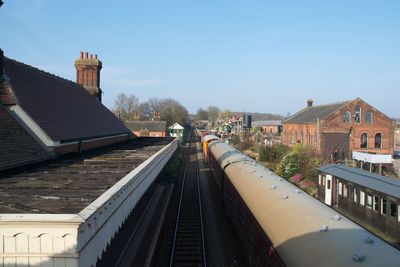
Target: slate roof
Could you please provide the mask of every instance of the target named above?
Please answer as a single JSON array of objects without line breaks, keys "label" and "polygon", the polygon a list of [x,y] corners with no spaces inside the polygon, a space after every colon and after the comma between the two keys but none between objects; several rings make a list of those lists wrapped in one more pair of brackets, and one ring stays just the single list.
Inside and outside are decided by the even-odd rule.
[{"label": "slate roof", "polygon": [[280,120],[261,120],[259,121],[253,121],[252,124],[253,127],[270,126],[280,126],[282,125],[282,121]]},{"label": "slate roof", "polygon": [[53,153],[49,151],[26,131],[13,116],[9,110],[0,103],[0,171],[24,165],[46,160],[54,157]]},{"label": "slate roof", "polygon": [[135,132],[139,131],[143,129],[147,129],[151,132],[166,132],[166,121],[126,121],[125,124],[126,127],[132,131],[136,131]]},{"label": "slate roof", "polygon": [[5,73],[10,80],[12,91],[17,99],[17,103],[42,129],[53,141],[68,141],[116,135],[118,134],[129,133],[129,130],[104,106],[94,97],[90,96],[88,92],[78,84],[8,58],[4,58]]},{"label": "slate roof", "polygon": [[321,119],[334,112],[351,101],[343,101],[345,102],[341,102],[323,105],[314,106],[308,107],[300,111],[282,122],[283,123],[308,123],[317,122],[317,119]]},{"label": "slate roof", "polygon": [[320,167],[319,170],[324,173],[332,175],[357,184],[395,197],[400,198],[400,180],[394,178],[382,176],[380,175],[359,169],[348,167],[350,166],[335,164],[331,164],[324,166]]}]

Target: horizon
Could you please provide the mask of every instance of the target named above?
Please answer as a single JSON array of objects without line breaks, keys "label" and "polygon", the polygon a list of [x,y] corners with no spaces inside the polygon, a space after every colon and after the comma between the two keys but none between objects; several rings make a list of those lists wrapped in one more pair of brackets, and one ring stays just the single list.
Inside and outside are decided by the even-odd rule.
[{"label": "horizon", "polygon": [[382,3],[364,0],[361,4],[342,1],[327,3],[312,1],[294,4],[268,3],[257,1],[187,3],[183,1],[149,3],[122,1],[117,6],[105,1],[87,1],[84,6],[80,1],[57,2],[46,0],[34,0],[29,2],[5,1],[0,11],[1,25],[0,34],[7,37],[1,43],[5,56],[70,80],[75,81],[74,61],[79,57],[79,51],[86,51],[98,55],[103,64],[101,75],[101,87],[104,91],[103,102],[111,110],[115,98],[119,93],[133,94],[142,102],[152,97],[177,99],[193,115],[199,109],[212,105],[238,112],[279,114],[284,116],[288,113],[294,114],[305,107],[307,98],[314,99],[314,106],[360,98],[392,118],[400,118],[396,100],[400,98],[399,84],[400,58],[398,51],[400,44],[400,19],[397,13],[400,3],[393,1]]}]

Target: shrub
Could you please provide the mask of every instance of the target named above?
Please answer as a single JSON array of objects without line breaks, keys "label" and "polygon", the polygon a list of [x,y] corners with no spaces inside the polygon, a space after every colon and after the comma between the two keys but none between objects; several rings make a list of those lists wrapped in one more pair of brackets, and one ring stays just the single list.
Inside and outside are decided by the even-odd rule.
[{"label": "shrub", "polygon": [[303,176],[300,174],[296,174],[290,178],[290,181],[293,183],[299,183],[303,180]]},{"label": "shrub", "polygon": [[285,156],[282,161],[280,167],[280,175],[286,179],[288,179],[298,173],[299,173],[300,167],[299,169],[300,163],[300,159],[298,155],[294,154],[290,154],[290,155]]}]

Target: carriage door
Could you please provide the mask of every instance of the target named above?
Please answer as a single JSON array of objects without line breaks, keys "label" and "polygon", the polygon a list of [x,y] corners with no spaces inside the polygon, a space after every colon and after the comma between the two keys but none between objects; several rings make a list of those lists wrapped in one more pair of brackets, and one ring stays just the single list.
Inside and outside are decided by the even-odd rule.
[{"label": "carriage door", "polygon": [[332,205],[332,175],[328,175],[327,173],[326,177],[325,190],[325,203],[328,205]]}]

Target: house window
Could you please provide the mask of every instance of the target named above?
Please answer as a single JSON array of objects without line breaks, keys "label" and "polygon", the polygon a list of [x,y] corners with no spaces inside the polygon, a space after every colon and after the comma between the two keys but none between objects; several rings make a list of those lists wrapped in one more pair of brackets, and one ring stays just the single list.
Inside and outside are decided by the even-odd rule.
[{"label": "house window", "polygon": [[350,123],[351,121],[351,113],[349,111],[345,111],[343,115],[343,122],[346,123]]},{"label": "house window", "polygon": [[361,191],[360,192],[360,203],[363,207],[365,204],[365,192]]},{"label": "house window", "polygon": [[294,143],[297,143],[298,139],[298,135],[296,130],[295,134]]},{"label": "house window", "polygon": [[339,195],[342,195],[343,191],[343,185],[340,181],[339,183]]},{"label": "house window", "polygon": [[371,111],[367,111],[369,112],[366,112],[366,116],[365,120],[366,118],[366,123],[368,124],[372,124],[373,122],[373,113]]},{"label": "house window", "polygon": [[367,195],[367,205],[366,203],[367,208],[373,209],[372,208],[372,196],[368,194]]},{"label": "house window", "polygon": [[355,113],[354,118],[356,123],[361,123],[361,108],[360,106],[356,106],[355,109]]},{"label": "house window", "polygon": [[343,196],[346,197],[347,197],[347,191],[348,193],[347,188],[346,184],[343,184]]},{"label": "house window", "polygon": [[375,195],[373,199],[373,210],[375,211],[379,211],[379,197]]},{"label": "house window", "polygon": [[386,199],[382,198],[381,201],[381,213],[383,214],[387,214],[387,203]]},{"label": "house window", "polygon": [[300,143],[303,144],[303,139],[304,135],[303,137],[303,131],[301,131],[300,134]]},{"label": "house window", "polygon": [[311,145],[311,136],[309,132],[307,132],[307,145]]},{"label": "house window", "polygon": [[293,143],[293,137],[292,132],[289,132],[289,143]]},{"label": "house window", "polygon": [[397,216],[397,207],[396,203],[390,202],[389,203],[389,215],[392,217],[396,218]]},{"label": "house window", "polygon": [[375,136],[375,148],[382,148],[382,137],[381,133],[377,133]]},{"label": "house window", "polygon": [[355,187],[354,190],[354,202],[357,202],[357,191]]},{"label": "house window", "polygon": [[361,134],[360,141],[360,148],[368,148],[368,137],[366,133],[362,133],[364,134]]}]

